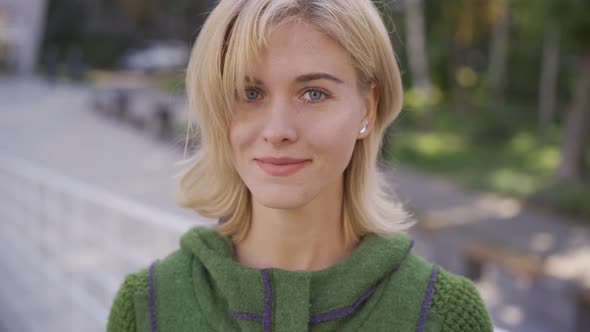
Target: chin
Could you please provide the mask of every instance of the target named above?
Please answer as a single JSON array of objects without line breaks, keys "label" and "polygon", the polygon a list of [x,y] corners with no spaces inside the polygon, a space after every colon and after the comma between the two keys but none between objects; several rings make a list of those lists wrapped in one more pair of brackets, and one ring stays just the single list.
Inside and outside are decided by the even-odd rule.
[{"label": "chin", "polygon": [[287,190],[283,189],[278,191],[272,190],[263,192],[261,191],[252,191],[252,198],[260,204],[268,208],[289,210],[300,208],[308,204],[311,200],[305,193],[297,190]]}]

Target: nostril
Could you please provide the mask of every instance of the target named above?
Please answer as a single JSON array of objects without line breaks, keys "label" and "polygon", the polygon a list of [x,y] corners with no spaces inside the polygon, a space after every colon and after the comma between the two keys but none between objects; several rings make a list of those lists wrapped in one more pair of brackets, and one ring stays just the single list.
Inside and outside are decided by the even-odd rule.
[{"label": "nostril", "polygon": [[267,127],[263,132],[262,135],[265,141],[274,144],[280,144],[288,142],[297,140],[297,130],[291,126],[287,127],[284,126],[271,128]]}]

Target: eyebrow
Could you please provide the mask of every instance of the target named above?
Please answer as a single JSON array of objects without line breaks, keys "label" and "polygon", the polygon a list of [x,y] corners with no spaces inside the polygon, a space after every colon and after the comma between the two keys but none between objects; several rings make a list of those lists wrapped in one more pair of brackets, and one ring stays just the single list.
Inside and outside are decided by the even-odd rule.
[{"label": "eyebrow", "polygon": [[[295,82],[299,83],[303,83],[311,81],[323,79],[330,80],[339,84],[345,83],[344,82],[344,81],[330,74],[322,72],[317,72],[315,73],[311,73],[305,74],[298,76],[295,80]],[[254,78],[254,83],[255,83],[259,85],[264,85],[264,84],[261,80]],[[246,82],[250,82],[250,81],[249,77],[246,77]]]},{"label": "eyebrow", "polygon": [[294,80],[299,83],[311,81],[315,80],[324,79],[330,80],[340,84],[345,82],[340,79],[334,76],[327,73],[318,72],[316,73],[312,73],[306,74],[299,76]]}]

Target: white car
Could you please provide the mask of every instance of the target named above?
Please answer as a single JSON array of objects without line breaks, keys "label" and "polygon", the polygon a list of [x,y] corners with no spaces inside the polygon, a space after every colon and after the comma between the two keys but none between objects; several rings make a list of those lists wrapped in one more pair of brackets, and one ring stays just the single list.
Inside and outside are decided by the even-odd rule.
[{"label": "white car", "polygon": [[146,71],[168,69],[181,68],[187,65],[190,54],[190,48],[182,42],[153,42],[145,49],[130,51],[123,59],[123,64],[126,68],[134,70],[144,70]]}]

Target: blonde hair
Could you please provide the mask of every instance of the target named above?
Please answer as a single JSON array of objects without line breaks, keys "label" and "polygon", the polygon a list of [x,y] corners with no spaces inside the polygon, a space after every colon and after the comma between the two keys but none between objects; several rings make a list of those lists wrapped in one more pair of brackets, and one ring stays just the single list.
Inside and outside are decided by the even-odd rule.
[{"label": "blonde hair", "polygon": [[193,209],[204,216],[219,219],[218,231],[239,241],[246,236],[251,224],[251,194],[235,170],[231,160],[228,130],[237,91],[244,91],[244,78],[249,76],[248,68],[264,46],[272,28],[286,20],[301,20],[314,26],[338,42],[350,55],[356,68],[360,87],[375,82],[379,98],[374,129],[368,137],[357,141],[349,164],[344,173],[343,219],[346,241],[354,242],[367,233],[386,235],[408,229],[413,223],[399,201],[388,194],[385,176],[380,172],[377,163],[381,143],[386,129],[400,112],[402,103],[402,90],[400,74],[389,36],[377,9],[370,0],[221,0],[206,21],[193,48],[187,71],[186,82],[190,108],[195,113],[200,129],[200,147],[190,165],[181,175],[177,196],[179,205]]}]

